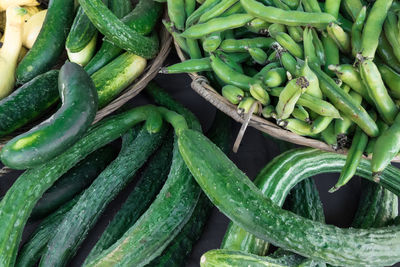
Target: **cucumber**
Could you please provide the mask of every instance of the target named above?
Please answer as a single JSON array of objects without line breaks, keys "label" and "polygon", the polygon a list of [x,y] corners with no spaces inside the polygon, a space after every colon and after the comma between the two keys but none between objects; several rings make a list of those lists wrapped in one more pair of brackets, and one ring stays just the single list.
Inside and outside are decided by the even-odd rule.
[{"label": "cucumber", "polygon": [[[67,263],[77,251],[80,245],[84,240],[87,234],[97,221],[109,202],[122,190],[148,158],[158,147],[161,143],[167,132],[167,127],[163,127],[159,133],[155,134],[149,134],[144,126],[135,139],[135,137],[132,129],[123,136],[122,148],[118,156],[97,178],[83,193],[75,206],[67,213],[55,232],[42,256],[39,266],[66,266]],[[86,211],[82,215],[82,210]]]},{"label": "cucumber", "polygon": [[151,38],[140,35],[138,32],[126,25],[121,21],[99,0],[78,0],[81,6],[89,18],[99,31],[108,38],[109,41],[127,51],[148,59],[155,57],[158,52],[159,46],[158,39]]},{"label": "cucumber", "polygon": [[83,66],[87,65],[87,64],[93,56],[95,52],[96,48],[97,40],[97,32],[93,37],[86,46],[81,50],[75,53],[68,50],[67,49],[67,54],[70,61],[80,65]]},{"label": "cucumber", "polygon": [[[390,265],[398,262],[400,247],[400,228],[396,227],[363,230],[355,229],[341,229],[330,225],[326,225],[308,220],[281,209],[270,200],[274,199],[280,205],[289,189],[302,179],[295,178],[304,178],[317,173],[334,171],[343,166],[344,156],[322,152],[315,157],[305,156],[306,160],[294,159],[295,151],[290,151],[284,154],[292,156],[289,169],[286,164],[278,164],[276,159],[270,164],[265,176],[271,181],[267,184],[270,192],[266,198],[261,192],[232,162],[207,139],[196,131],[188,130],[180,130],[178,142],[181,154],[196,180],[214,204],[235,223],[260,238],[273,244],[307,257],[324,261],[333,265],[358,266],[369,266]],[[369,162],[362,161],[358,170],[358,175],[372,179]],[[383,186],[385,180],[399,170],[387,167],[386,176],[381,182]],[[397,182],[391,181],[390,190],[398,192],[398,188],[394,187]],[[279,190],[275,190],[274,181],[279,183]],[[309,150],[316,154],[315,150]]]},{"label": "cucumber", "polygon": [[10,95],[0,101],[0,136],[4,136],[13,132],[19,128],[34,120],[44,114],[56,103],[59,98],[58,87],[58,77],[59,73],[58,70],[53,70],[38,76],[29,82],[19,88]]},{"label": "cucumber", "polygon": [[135,108],[121,114],[114,116],[95,125],[85,136],[59,156],[38,167],[27,170],[16,180],[0,202],[0,223],[2,231],[0,231],[0,266],[13,266],[21,237],[23,229],[32,210],[37,202],[45,191],[60,177],[72,167],[91,153],[119,137],[130,128],[142,121],[146,120],[149,115],[156,111],[156,107],[147,105]]},{"label": "cucumber", "polygon": [[128,197],[121,208],[108,225],[86,259],[85,262],[88,262],[104,250],[108,248],[120,238],[137,220],[146,210],[150,205],[161,188],[167,176],[171,164],[172,154],[172,146],[173,142],[172,138],[167,138],[163,145],[149,161],[146,168],[144,170],[139,181],[132,192]]},{"label": "cucumber", "polygon": [[136,78],[142,74],[147,64],[147,60],[143,58],[128,52],[124,53],[105,66],[92,75],[91,77],[95,86],[97,90],[99,102],[99,108],[103,108],[110,102],[124,89],[133,82]]},{"label": "cucumber", "polygon": [[50,70],[57,62],[64,49],[66,38],[75,15],[74,8],[74,0],[51,0],[48,6],[46,17],[41,30],[33,46],[24,58],[19,64],[16,71],[16,79],[18,84],[26,83],[35,77]]},{"label": "cucumber", "polygon": [[75,195],[79,193],[91,184],[91,183],[106,167],[115,157],[118,151],[111,144],[98,150],[91,154],[64,175],[48,190],[43,194],[42,198],[38,201],[31,214],[30,219],[35,219],[42,218],[59,208],[63,204],[72,199]]},{"label": "cucumber", "polygon": [[20,267],[29,267],[33,266],[37,263],[41,256],[49,240],[54,233],[57,227],[62,221],[66,213],[75,205],[78,200],[79,196],[77,196],[63,205],[58,209],[43,220],[35,231],[29,238],[28,242],[25,243],[18,254],[15,266]]},{"label": "cucumber", "polygon": [[[137,32],[142,35],[146,35],[152,32],[153,29],[161,14],[162,9],[162,5],[156,1],[150,0],[140,0],[133,11],[128,14],[124,14],[118,10],[112,7],[114,2],[119,2],[115,0],[111,2],[111,9],[117,17],[121,18],[124,23]],[[112,44],[106,40],[104,40],[102,46],[90,62],[86,65],[85,70],[90,74],[94,73],[107,64],[123,52],[123,49],[117,46]],[[122,6],[123,4],[118,5]]]},{"label": "cucumber", "polygon": [[29,131],[14,138],[7,143],[1,151],[0,157],[4,165],[14,169],[25,169],[33,167],[46,162],[65,151],[69,147],[82,137],[93,121],[97,112],[98,100],[96,89],[92,81],[86,72],[78,65],[74,63],[66,62],[60,70],[59,79],[59,90],[63,105],[52,117],[33,128]]},{"label": "cucumber", "polygon": [[131,0],[108,0],[108,6],[111,11],[118,17],[116,18],[122,18],[130,12],[131,12],[133,8]]}]

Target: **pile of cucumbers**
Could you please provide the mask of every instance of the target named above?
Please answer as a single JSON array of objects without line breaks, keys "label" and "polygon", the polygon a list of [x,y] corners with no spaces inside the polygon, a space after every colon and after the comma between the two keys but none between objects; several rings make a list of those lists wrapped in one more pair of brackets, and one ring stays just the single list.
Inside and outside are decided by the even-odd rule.
[{"label": "pile of cucumbers", "polygon": [[220,0],[190,1],[168,0],[168,12],[170,21],[164,23],[180,47],[190,58],[184,62],[163,68],[160,73],[173,73],[198,72],[204,74],[216,88],[222,87],[222,95],[235,105],[239,114],[249,113],[252,107],[254,112],[297,134],[321,140],[336,149],[349,148],[348,160],[333,191],[346,184],[353,175],[363,154],[372,156],[371,167],[376,179],[400,150],[400,117],[399,113],[400,71],[400,53],[399,2],[390,0],[365,1],[361,0],[259,0]]}]

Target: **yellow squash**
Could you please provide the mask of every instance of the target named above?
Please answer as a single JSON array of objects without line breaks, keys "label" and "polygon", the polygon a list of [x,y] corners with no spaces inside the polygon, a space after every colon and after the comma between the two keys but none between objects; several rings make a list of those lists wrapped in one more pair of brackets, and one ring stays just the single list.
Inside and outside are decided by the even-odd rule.
[{"label": "yellow squash", "polygon": [[19,6],[36,6],[40,5],[40,2],[37,0],[0,0],[0,11],[4,11],[5,10],[9,7],[18,5]]},{"label": "yellow squash", "polygon": [[38,36],[41,29],[47,13],[47,10],[43,10],[30,17],[24,24],[23,29],[23,33],[22,37],[24,46],[29,49],[32,48],[32,47]]}]

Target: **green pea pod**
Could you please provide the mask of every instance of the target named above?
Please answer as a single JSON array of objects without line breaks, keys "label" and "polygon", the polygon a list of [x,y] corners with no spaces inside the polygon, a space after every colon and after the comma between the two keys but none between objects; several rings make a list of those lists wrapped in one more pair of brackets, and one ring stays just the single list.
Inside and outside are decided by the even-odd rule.
[{"label": "green pea pod", "polygon": [[315,120],[313,121],[311,131],[312,133],[317,134],[321,133],[323,131],[330,125],[334,118],[330,117],[320,116]]},{"label": "green pea pod", "polygon": [[[246,97],[242,99],[237,107],[237,110],[238,114],[245,114],[249,113],[251,108],[256,102],[256,101],[254,98],[250,97]],[[259,113],[258,112],[258,105],[256,105],[256,107],[253,112],[253,114]]]},{"label": "green pea pod", "polygon": [[259,83],[255,83],[250,86],[250,93],[253,98],[257,100],[263,105],[268,105],[270,102],[270,98],[267,92]]},{"label": "green pea pod", "polygon": [[202,14],[199,19],[198,23],[203,23],[208,21],[211,19],[218,17],[236,3],[239,0],[223,0],[220,2],[211,9]]},{"label": "green pea pod", "polygon": [[236,86],[242,89],[247,91],[250,89],[250,85],[254,83],[255,79],[251,77],[247,76],[236,71],[231,68],[218,57],[214,55],[210,55],[211,62],[211,66],[216,75],[223,81],[227,84],[235,85]]},{"label": "green pea pod", "polygon": [[207,36],[203,41],[202,46],[204,51],[209,53],[214,51],[217,50],[220,45],[222,41],[222,39],[221,32],[214,32]]},{"label": "green pea pod", "polygon": [[351,42],[350,37],[343,29],[343,28],[338,25],[334,23],[330,23],[327,28],[328,35],[330,36],[332,40],[334,40],[337,45],[342,52],[345,53],[350,53],[351,49]]},{"label": "green pea pod", "polygon": [[373,154],[371,164],[373,175],[375,180],[379,180],[379,177],[381,173],[390,163],[393,158],[397,155],[400,150],[400,115],[397,116],[392,126],[391,126],[380,135],[377,139],[373,150]]},{"label": "green pea pod", "polygon": [[246,14],[234,14],[229,16],[221,18],[216,18],[212,19],[205,23],[193,25],[186,29],[181,35],[186,38],[196,39],[201,38],[205,36],[214,32],[220,32],[228,29],[232,29],[241,27],[246,25],[250,21],[254,18],[252,15]]},{"label": "green pea pod", "polygon": [[219,58],[227,65],[235,71],[240,73],[243,74],[244,72],[242,66],[234,60],[230,54],[225,53],[221,51],[216,51],[216,53],[215,53],[217,56]]},{"label": "green pea pod", "polygon": [[196,0],[184,0],[185,8],[186,17],[188,17],[195,11],[196,7]]},{"label": "green pea pod", "polygon": [[233,104],[237,105],[241,101],[243,100],[244,96],[244,91],[241,89],[235,86],[231,85],[227,85],[223,87],[222,88],[222,95],[229,101]]},{"label": "green pea pod", "polygon": [[278,63],[278,51],[276,51],[274,50],[269,56],[267,60],[268,62],[273,63]]},{"label": "green pea pod", "polygon": [[281,53],[279,53],[279,57],[282,65],[288,72],[294,76],[296,76],[296,74],[298,71],[296,65],[297,67],[297,61],[289,52],[285,51]]},{"label": "green pea pod", "polygon": [[363,4],[361,0],[342,0],[342,5],[345,11],[350,15],[354,22],[355,21],[356,21],[357,16],[359,15],[360,11],[363,8]]},{"label": "green pea pod", "polygon": [[291,80],[285,87],[280,94],[278,103],[276,106],[277,117],[282,120],[289,118],[294,109],[297,102],[301,95],[308,86],[309,84],[306,78],[300,76],[299,78]]},{"label": "green pea pod", "polygon": [[275,107],[271,105],[268,105],[264,107],[262,111],[262,116],[267,119],[272,118],[276,118]]},{"label": "green pea pod", "polygon": [[268,31],[269,35],[272,36],[280,32],[286,32],[286,26],[282,24],[274,23],[273,23],[269,26]]},{"label": "green pea pod", "polygon": [[[372,155],[373,151],[377,138],[371,138],[365,150],[365,153],[368,155]],[[382,133],[388,129],[389,127],[389,125],[388,125],[380,119],[378,118],[376,122],[378,126],[380,133]]]},{"label": "green pea pod", "polygon": [[275,68],[268,71],[263,78],[264,78],[263,81],[268,87],[277,87],[281,85],[287,81],[286,71],[285,69],[280,67],[281,68]]},{"label": "green pea pod", "polygon": [[233,14],[242,13],[244,13],[244,10],[240,3],[241,2],[237,2],[229,8],[218,17],[225,17],[229,16]]},{"label": "green pea pod", "polygon": [[321,132],[321,139],[326,143],[331,146],[334,150],[338,149],[338,144],[335,133],[334,128],[334,123],[333,120],[325,130]]},{"label": "green pea pod", "polygon": [[243,70],[245,75],[253,77],[254,77],[260,72],[257,69],[251,66],[244,65],[243,67],[242,65]]},{"label": "green pea pod", "polygon": [[255,75],[253,77],[256,79],[264,80],[265,79],[265,75],[267,75],[270,70],[280,67],[280,63],[278,62],[274,62],[270,63],[265,66]]},{"label": "green pea pod", "polygon": [[386,64],[395,70],[395,71],[400,73],[400,63],[395,56],[393,52],[392,48],[390,44],[384,35],[381,35],[379,39],[379,45],[377,51],[378,54],[381,60]]},{"label": "green pea pod", "polygon": [[268,56],[266,52],[260,48],[249,48],[248,51],[253,60],[257,63],[261,65],[263,65],[267,62]]},{"label": "green pea pod", "polygon": [[388,14],[384,24],[384,32],[387,39],[392,47],[392,50],[397,60],[400,60],[400,40],[399,31],[397,25],[398,24],[397,17],[393,12],[388,12]]},{"label": "green pea pod", "polygon": [[168,11],[168,15],[170,19],[178,30],[183,30],[185,26],[186,15],[185,10],[185,1],[183,0],[167,0]]},{"label": "green pea pod", "polygon": [[357,54],[361,52],[361,40],[362,32],[365,20],[366,20],[366,8],[364,5],[360,11],[356,18],[351,31],[351,38],[352,54],[355,58]]},{"label": "green pea pod", "polygon": [[308,12],[321,13],[322,11],[317,0],[303,0],[302,3],[303,6],[305,11]]},{"label": "green pea pod", "polygon": [[379,43],[379,37],[382,31],[384,22],[386,18],[389,9],[393,1],[394,0],[377,0],[373,5],[370,11],[368,16],[362,33],[361,46],[362,56],[366,58],[372,59],[375,57],[375,53]]},{"label": "green pea pod", "polygon": [[208,71],[212,71],[211,66],[210,59],[208,58],[203,58],[201,59],[191,59],[166,67],[161,68],[159,72],[159,73],[166,74],[171,74],[188,73],[197,72]]},{"label": "green pea pod", "polygon": [[377,66],[384,82],[389,87],[390,91],[390,95],[397,99],[400,99],[400,74],[399,74],[389,67],[387,65],[383,64],[377,63]]},{"label": "green pea pod", "polygon": [[278,32],[276,33],[270,34],[281,46],[287,50],[293,55],[296,57],[300,58],[304,58],[303,48],[292,39],[287,33],[282,32]]},{"label": "green pea pod", "polygon": [[[246,25],[246,28],[250,31],[254,33],[263,34],[267,34],[268,32],[268,28],[271,24],[261,19],[257,18],[255,18]],[[240,6],[240,3],[239,4]]]},{"label": "green pea pod", "polygon": [[309,114],[306,109],[302,106],[297,104],[296,105],[292,113],[292,116],[295,118],[303,121],[309,123],[311,122]]},{"label": "green pea pod", "polygon": [[325,65],[326,59],[324,47],[322,42],[319,37],[317,32],[316,29],[312,29],[311,31],[313,38],[313,43],[315,48],[316,54],[320,61],[322,65]]},{"label": "green pea pod", "polygon": [[384,84],[380,73],[376,65],[370,60],[364,60],[360,65],[360,73],[368,91],[368,93],[371,97],[378,111],[382,117],[387,123],[392,124],[398,112],[398,109],[393,101],[390,97]]},{"label": "green pea pod", "polygon": [[280,124],[278,125],[288,130],[301,136],[305,136],[316,137],[317,135],[313,133],[312,132],[311,130],[312,128],[310,124],[300,120],[296,119],[289,118],[281,121],[277,124]]},{"label": "green pea pod", "polygon": [[355,174],[358,166],[368,142],[368,136],[358,127],[355,134],[353,138],[352,143],[347,155],[346,162],[340,174],[338,181],[334,187],[329,190],[330,194],[336,191],[341,187],[348,183]]},{"label": "green pea pod", "polygon": [[227,39],[222,42],[220,46],[221,51],[232,53],[233,52],[247,52],[247,49],[252,48],[257,48],[266,49],[271,47],[274,41],[272,38],[262,37],[255,37],[255,38],[235,39]]},{"label": "green pea pod", "polygon": [[188,47],[188,53],[191,59],[199,59],[203,57],[202,55],[198,41],[199,40],[193,39],[186,39],[187,49]]},{"label": "green pea pod", "polygon": [[307,27],[306,27],[303,32],[303,38],[304,54],[306,59],[307,59],[314,64],[322,65],[322,63],[319,58],[318,58],[316,53],[316,49],[313,42],[313,36],[311,30],[311,28]]},{"label": "green pea pod", "polygon": [[297,103],[301,105],[322,116],[337,118],[341,118],[341,116],[339,112],[332,104],[317,97],[311,95],[307,93],[303,93],[305,94],[302,94]]},{"label": "green pea pod", "polygon": [[199,8],[194,11],[187,19],[186,21],[186,25],[187,27],[190,26],[198,21],[202,14],[209,10],[210,10],[220,2],[222,0],[207,0],[202,3]]},{"label": "green pea pod", "polygon": [[185,38],[181,37],[174,27],[173,23],[169,21],[164,20],[162,21],[164,26],[171,35],[173,36],[174,40],[178,45],[184,52],[188,53],[188,49],[187,44]]},{"label": "green pea pod", "polygon": [[332,15],[336,18],[338,18],[340,6],[341,0],[326,0],[325,3],[325,7],[324,5],[325,12],[326,12]]},{"label": "green pea pod", "polygon": [[294,10],[299,6],[300,1],[298,0],[280,0],[284,3],[291,9]]},{"label": "green pea pod", "polygon": [[330,65],[335,65],[339,64],[339,51],[338,47],[334,41],[328,36],[322,36],[322,40],[324,49],[325,59],[325,69],[324,69],[327,74],[332,77],[334,76],[334,73],[328,69],[329,64]]},{"label": "green pea pod", "polygon": [[302,42],[303,40],[303,29],[302,27],[288,26],[287,28],[290,36],[295,42]]},{"label": "green pea pod", "polygon": [[318,78],[315,74],[309,67],[308,63],[308,59],[306,59],[304,64],[301,68],[300,71],[300,75],[305,77],[309,82],[309,85],[306,92],[308,93],[308,94],[321,99],[323,98],[323,95],[321,90],[319,86],[319,82]]}]

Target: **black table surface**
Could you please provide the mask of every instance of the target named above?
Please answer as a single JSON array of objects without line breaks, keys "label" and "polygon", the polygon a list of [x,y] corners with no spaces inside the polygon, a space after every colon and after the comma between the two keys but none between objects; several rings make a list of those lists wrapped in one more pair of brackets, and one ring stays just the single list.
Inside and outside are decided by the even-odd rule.
[{"label": "black table surface", "polygon": [[[341,227],[348,227],[351,223],[358,204],[360,193],[360,178],[354,178],[343,188],[332,194],[327,191],[337,182],[338,174],[328,174],[314,177],[323,203],[327,223]],[[231,152],[229,156],[241,170],[253,179],[264,166],[280,152],[275,142],[266,138],[258,131],[252,128],[248,128],[237,154]],[[157,83],[164,88],[178,100],[191,110],[200,120],[204,130],[208,129],[213,120],[215,108],[194,92],[190,86],[191,79],[186,75],[163,75],[159,74],[156,78]],[[199,266],[199,260],[202,254],[209,250],[219,247],[230,220],[214,207],[200,239],[195,245],[192,252],[187,259],[186,266]],[[81,266],[85,258],[98,239],[109,222],[113,217],[129,194],[133,186],[131,185],[121,192],[109,205],[95,227],[91,230],[75,256],[69,266]],[[21,172],[12,172],[0,180],[0,195],[3,196]],[[22,242],[24,243],[40,222],[28,222],[25,229]],[[149,102],[148,98],[140,94],[129,103],[133,106],[141,105]],[[172,51],[165,64],[168,65],[178,61],[176,54]],[[237,134],[240,124],[234,123],[233,134]],[[400,267],[400,263],[393,266]]]}]

